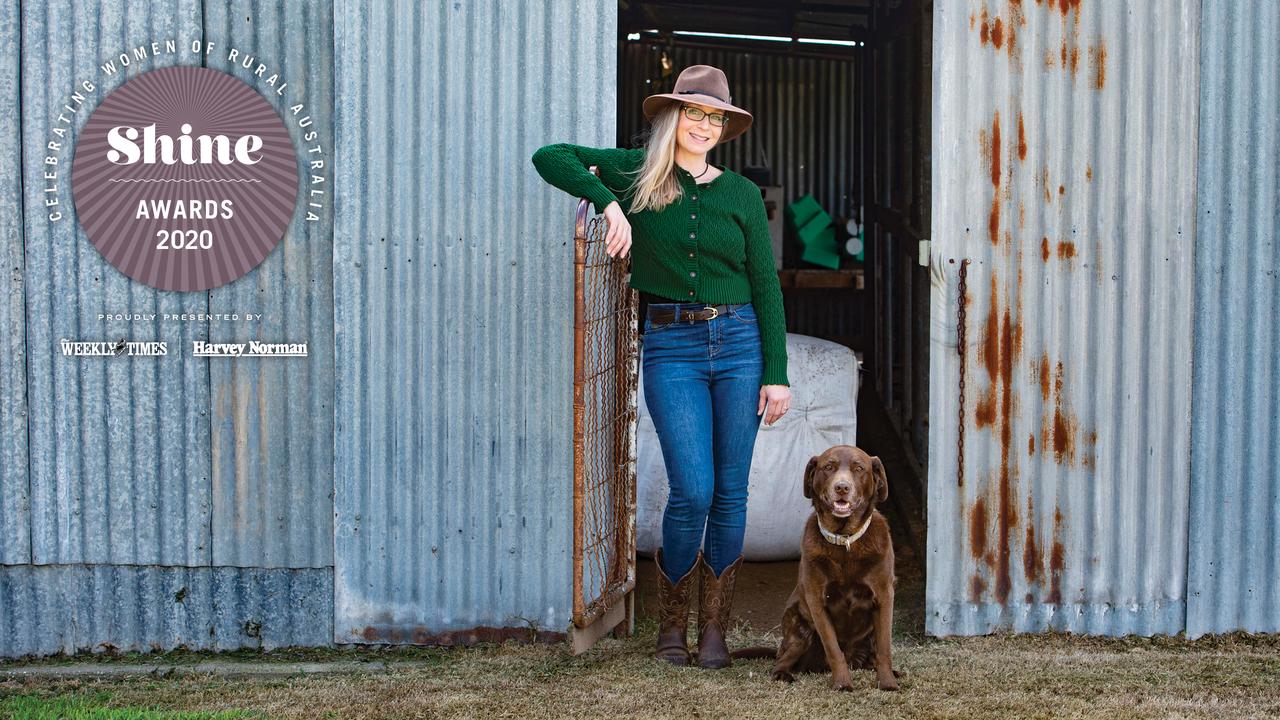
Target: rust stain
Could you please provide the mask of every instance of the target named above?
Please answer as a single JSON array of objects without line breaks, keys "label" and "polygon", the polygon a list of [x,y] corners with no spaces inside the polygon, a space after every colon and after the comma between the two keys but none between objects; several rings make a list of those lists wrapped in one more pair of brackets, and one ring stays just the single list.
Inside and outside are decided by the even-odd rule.
[{"label": "rust stain", "polygon": [[987,529],[988,517],[985,497],[979,497],[975,502],[970,512],[970,545],[972,556],[980,561],[987,552]]},{"label": "rust stain", "polygon": [[969,16],[969,25],[971,31],[975,28],[975,24],[976,18],[972,12]]},{"label": "rust stain", "polygon": [[1057,245],[1057,254],[1060,260],[1070,260],[1076,256],[1076,247],[1074,242],[1068,241],[1060,241]]},{"label": "rust stain", "polygon": [[976,572],[971,579],[971,600],[976,603],[980,602],[981,598],[987,587],[986,583]]},{"label": "rust stain", "polygon": [[1039,383],[1042,399],[1048,400],[1050,393],[1050,366],[1047,354],[1043,354],[1037,363],[1038,369]]},{"label": "rust stain", "polygon": [[988,145],[985,133],[980,133],[979,140],[983,150],[988,152],[990,159],[990,176],[992,184],[996,191],[993,196],[988,225],[989,235],[992,245],[999,245],[1000,223],[1000,202],[999,191],[1001,175],[1001,137],[999,112],[995,111]]},{"label": "rust stain", "polygon": [[1026,19],[1021,0],[1009,0],[1009,15],[1011,19],[1011,25],[1026,26]]},{"label": "rust stain", "polygon": [[978,403],[975,409],[975,427],[982,428],[995,425],[996,415],[996,398],[993,386],[978,399]]},{"label": "rust stain", "polygon": [[999,240],[999,232],[1000,226],[999,222],[1000,210],[1000,200],[998,194],[993,199],[989,217],[988,228],[990,238],[992,245],[997,245]]},{"label": "rust stain", "polygon": [[990,40],[991,30],[987,8],[983,7],[981,11],[979,36],[981,45],[986,45]]},{"label": "rust stain", "polygon": [[1035,437],[1034,433],[1030,433],[1028,437],[1028,455],[1033,455],[1035,451]]},{"label": "rust stain", "polygon": [[1050,246],[1048,237],[1042,238],[1041,249],[1042,260],[1047,263],[1051,255],[1050,250]]},{"label": "rust stain", "polygon": [[1067,68],[1067,62],[1068,52],[1067,43],[1064,41],[1062,44],[1060,54],[1062,68]]},{"label": "rust stain", "polygon": [[482,643],[500,643],[510,640],[525,644],[532,643],[561,643],[567,638],[566,633],[527,627],[504,627],[484,626],[452,631],[434,632],[423,626],[372,625],[359,630],[359,635],[367,642],[389,642],[395,644],[411,643],[421,645],[444,646],[470,646]]},{"label": "rust stain", "polygon": [[996,17],[993,22],[991,27],[990,34],[992,44],[998,49],[1002,47],[1004,40],[1004,28],[1001,18]]},{"label": "rust stain", "polygon": [[1043,62],[1045,69],[1051,69],[1057,66],[1057,61],[1054,53],[1051,51],[1045,51]]},{"label": "rust stain", "polygon": [[1053,604],[1061,604],[1062,600],[1061,587],[1061,580],[1064,564],[1064,549],[1061,538],[1062,518],[1060,507],[1055,507],[1053,537],[1051,549],[1049,569],[1050,585],[1050,591],[1046,602]]},{"label": "rust stain", "polygon": [[990,380],[994,384],[1000,374],[1001,349],[999,343],[999,306],[997,288],[997,278],[993,272],[990,282],[990,298],[984,331],[983,355],[982,360]]},{"label": "rust stain", "polygon": [[1079,48],[1074,46],[1070,49],[1069,58],[1069,66],[1070,72],[1074,78],[1077,72],[1079,64]]},{"label": "rust stain", "polygon": [[1092,181],[1093,177],[1092,169],[1090,164],[1086,164],[1086,180],[1090,182]]},{"label": "rust stain", "polygon": [[1081,465],[1091,470],[1096,467],[1096,453],[1097,431],[1093,429],[1087,438],[1087,448],[1081,461]]},{"label": "rust stain", "polygon": [[1065,186],[1063,185],[1059,185],[1058,190],[1058,194],[1060,195],[1064,195],[1065,193]]},{"label": "rust stain", "polygon": [[[1014,321],[1012,309],[1007,307],[1000,309],[997,278],[993,274],[991,279],[989,309],[985,322],[982,361],[990,381],[988,397],[998,401],[994,419],[999,428],[999,439],[1001,451],[1001,465],[999,470],[997,519],[998,539],[995,545],[995,598],[1002,604],[1006,603],[1011,586],[1010,567],[1010,537],[1018,522],[1012,483],[1013,466],[1011,461],[1014,400],[1012,377],[1014,364],[1020,353],[1022,323]],[[1021,278],[1019,273],[1018,290],[1014,295],[1020,316]]]},{"label": "rust stain", "polygon": [[1051,186],[1049,178],[1049,170],[1047,165],[1042,168],[1041,182],[1044,189],[1044,196],[1047,204],[1052,204],[1052,199]]},{"label": "rust stain", "polygon": [[1104,88],[1106,79],[1106,61],[1107,53],[1105,44],[1090,48],[1089,52],[1094,71],[1094,82],[1095,88],[1100,90]]},{"label": "rust stain", "polygon": [[1025,227],[1025,205],[1020,201],[1018,205],[1018,223],[1020,228]]},{"label": "rust stain", "polygon": [[1018,114],[1018,154],[1020,159],[1025,161],[1027,153],[1027,145],[1025,128],[1023,115],[1020,111]]},{"label": "rust stain", "polygon": [[1075,451],[1076,421],[1063,411],[1063,383],[1064,369],[1063,364],[1060,360],[1056,365],[1054,376],[1054,409],[1052,429],[1052,443],[1053,453],[1057,461],[1071,463],[1075,461]]},{"label": "rust stain", "polygon": [[1033,500],[1028,496],[1027,503],[1027,513],[1028,521],[1025,528],[1025,543],[1023,556],[1024,572],[1026,578],[1029,583],[1038,583],[1043,577],[1044,567],[1036,536],[1035,523],[1030,519],[1034,518]]},{"label": "rust stain", "polygon": [[991,135],[991,180],[994,187],[998,188],[1000,184],[1000,176],[1001,164],[1000,153],[1001,137],[999,111],[994,112]]}]

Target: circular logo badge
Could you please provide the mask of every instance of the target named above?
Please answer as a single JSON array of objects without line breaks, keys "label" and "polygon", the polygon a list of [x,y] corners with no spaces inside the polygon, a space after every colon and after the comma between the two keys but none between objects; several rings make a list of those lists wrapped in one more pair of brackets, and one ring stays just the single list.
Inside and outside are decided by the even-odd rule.
[{"label": "circular logo badge", "polygon": [[298,174],[295,150],[281,117],[261,95],[245,83],[225,73],[202,67],[177,66],[148,71],[111,92],[92,114],[79,136],[71,172],[72,193],[78,218],[91,242],[110,264],[134,280],[162,290],[202,291],[234,281],[259,265],[280,241],[296,206]]}]

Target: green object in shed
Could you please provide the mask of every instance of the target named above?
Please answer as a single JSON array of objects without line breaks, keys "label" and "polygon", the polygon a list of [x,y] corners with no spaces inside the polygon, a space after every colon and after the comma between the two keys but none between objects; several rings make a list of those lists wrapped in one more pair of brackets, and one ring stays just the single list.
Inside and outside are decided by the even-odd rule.
[{"label": "green object in shed", "polygon": [[803,247],[801,259],[806,262],[833,269],[838,269],[840,262],[840,251],[832,219],[812,195],[806,195],[785,208],[785,213],[792,235],[800,240]]},{"label": "green object in shed", "polygon": [[840,264],[840,257],[835,239],[835,232],[834,227],[829,227],[814,242],[806,244],[801,257],[804,261],[832,269],[838,269]]},{"label": "green object in shed", "polygon": [[794,202],[786,206],[785,211],[786,218],[796,230],[805,225],[817,215],[825,214],[821,206],[812,195],[807,194]]},{"label": "green object in shed", "polygon": [[[825,211],[819,210],[818,214],[814,216],[797,231],[797,235],[806,246],[812,245],[816,242],[834,246],[834,230],[830,216]],[[826,239],[829,231],[830,239]]]}]

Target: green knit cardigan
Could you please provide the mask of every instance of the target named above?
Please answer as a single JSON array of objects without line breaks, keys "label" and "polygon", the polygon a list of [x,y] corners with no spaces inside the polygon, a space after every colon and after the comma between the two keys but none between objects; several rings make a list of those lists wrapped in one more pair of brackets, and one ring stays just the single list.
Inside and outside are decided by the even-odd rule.
[{"label": "green knit cardigan", "polygon": [[[716,165],[724,172],[708,183],[696,183],[691,173],[676,165],[675,170],[682,190],[678,199],[658,212],[650,208],[634,214],[630,212],[632,198],[628,190],[635,171],[643,161],[645,149],[595,148],[559,142],[539,148],[532,156],[533,165],[544,180],[569,194],[590,200],[599,212],[616,200],[626,214],[633,230],[631,287],[669,298],[709,304],[753,303],[759,323],[764,364],[761,384],[788,385],[785,318],[781,288],[774,262],[766,212],[760,188],[746,177]],[[587,170],[590,165],[599,167],[599,178]]]}]

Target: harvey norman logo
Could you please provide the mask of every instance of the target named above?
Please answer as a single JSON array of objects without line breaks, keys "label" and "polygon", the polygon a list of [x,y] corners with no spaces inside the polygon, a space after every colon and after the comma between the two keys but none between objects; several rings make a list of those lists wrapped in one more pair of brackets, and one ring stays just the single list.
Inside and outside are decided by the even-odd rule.
[{"label": "harvey norman logo", "polygon": [[246,343],[214,343],[198,340],[193,342],[193,355],[197,357],[307,357],[307,343],[265,343],[257,341],[250,341]]}]

